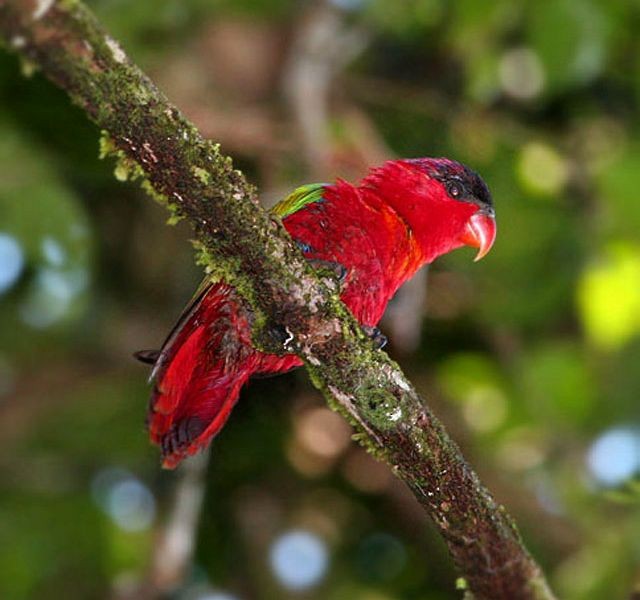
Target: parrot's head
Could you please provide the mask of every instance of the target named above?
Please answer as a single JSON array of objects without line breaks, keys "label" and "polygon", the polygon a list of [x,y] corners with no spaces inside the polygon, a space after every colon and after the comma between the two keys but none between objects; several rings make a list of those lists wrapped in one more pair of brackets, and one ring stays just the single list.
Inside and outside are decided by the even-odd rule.
[{"label": "parrot's head", "polygon": [[444,158],[420,158],[390,161],[370,174],[365,180],[368,184],[376,187],[381,197],[393,208],[409,227],[423,255],[423,262],[430,262],[442,254],[465,245],[477,248],[476,261],[486,255],[492,247],[496,234],[496,224],[492,198],[487,186],[478,174],[460,163]]}]

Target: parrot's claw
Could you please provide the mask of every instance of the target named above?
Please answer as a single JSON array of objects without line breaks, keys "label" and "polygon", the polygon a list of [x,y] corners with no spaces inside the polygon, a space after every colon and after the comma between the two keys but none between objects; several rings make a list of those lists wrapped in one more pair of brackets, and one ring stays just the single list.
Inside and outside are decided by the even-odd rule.
[{"label": "parrot's claw", "polygon": [[343,265],[337,262],[320,259],[309,259],[309,264],[316,270],[325,270],[331,272],[334,276],[341,289],[345,282],[348,272],[347,268]]},{"label": "parrot's claw", "polygon": [[279,346],[285,346],[290,340],[291,336],[288,332],[286,327],[281,325],[272,325],[267,330],[268,336],[270,337],[271,341],[275,342]]},{"label": "parrot's claw", "polygon": [[379,350],[385,347],[389,339],[381,332],[379,328],[372,326],[363,325],[362,329],[365,334],[372,342],[375,348]]}]

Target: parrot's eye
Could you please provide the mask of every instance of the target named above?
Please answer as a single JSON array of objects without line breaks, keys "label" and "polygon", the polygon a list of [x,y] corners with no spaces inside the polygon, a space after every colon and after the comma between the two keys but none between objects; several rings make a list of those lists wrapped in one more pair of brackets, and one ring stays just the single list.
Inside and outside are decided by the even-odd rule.
[{"label": "parrot's eye", "polygon": [[450,182],[447,186],[447,192],[449,196],[455,199],[460,199],[463,195],[464,189],[461,183],[457,182]]}]

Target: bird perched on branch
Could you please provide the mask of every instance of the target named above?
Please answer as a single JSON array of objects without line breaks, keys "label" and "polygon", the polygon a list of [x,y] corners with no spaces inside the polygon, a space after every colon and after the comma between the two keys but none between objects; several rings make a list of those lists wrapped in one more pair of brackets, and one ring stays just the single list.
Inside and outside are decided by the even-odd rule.
[{"label": "bird perched on branch", "polygon": [[[496,235],[495,215],[489,190],[478,174],[460,163],[442,158],[422,158],[390,161],[373,170],[355,186],[341,180],[333,184],[311,184],[299,188],[272,209],[314,267],[331,270],[340,283],[341,298],[377,346],[382,347],[387,340],[376,327],[388,303],[400,286],[422,266],[431,262],[439,256],[464,245],[479,248],[475,260],[479,260],[490,250]],[[205,447],[224,425],[244,385],[252,376],[282,373],[301,365],[302,361],[294,354],[277,355],[263,353],[251,346],[251,311],[230,284],[205,280],[159,351],[141,351],[135,355],[142,361],[153,365],[151,379],[154,383],[147,420],[151,440],[161,447],[164,467],[173,468],[184,458]]]}]

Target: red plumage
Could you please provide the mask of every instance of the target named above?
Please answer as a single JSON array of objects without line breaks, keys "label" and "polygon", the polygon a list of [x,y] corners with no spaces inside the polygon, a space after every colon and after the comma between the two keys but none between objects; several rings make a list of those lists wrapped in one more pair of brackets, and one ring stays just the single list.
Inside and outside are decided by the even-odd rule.
[{"label": "red plumage", "polygon": [[[347,269],[341,298],[363,326],[375,326],[382,316],[388,302],[400,286],[422,266],[440,255],[465,244],[480,247],[479,256],[487,252],[495,236],[495,225],[489,192],[477,174],[460,164],[446,159],[417,159],[404,161],[391,161],[373,171],[356,186],[340,181],[333,185],[306,187],[295,193],[300,206],[284,201],[273,212],[282,214],[285,227],[309,259],[338,263]],[[164,466],[172,469],[185,457],[205,447],[226,421],[242,387],[252,375],[284,372],[303,363],[294,355],[276,356],[259,352],[251,346],[251,314],[230,285],[220,282],[203,286],[157,356],[152,377],[155,381],[147,420],[152,442],[161,446]]]}]

